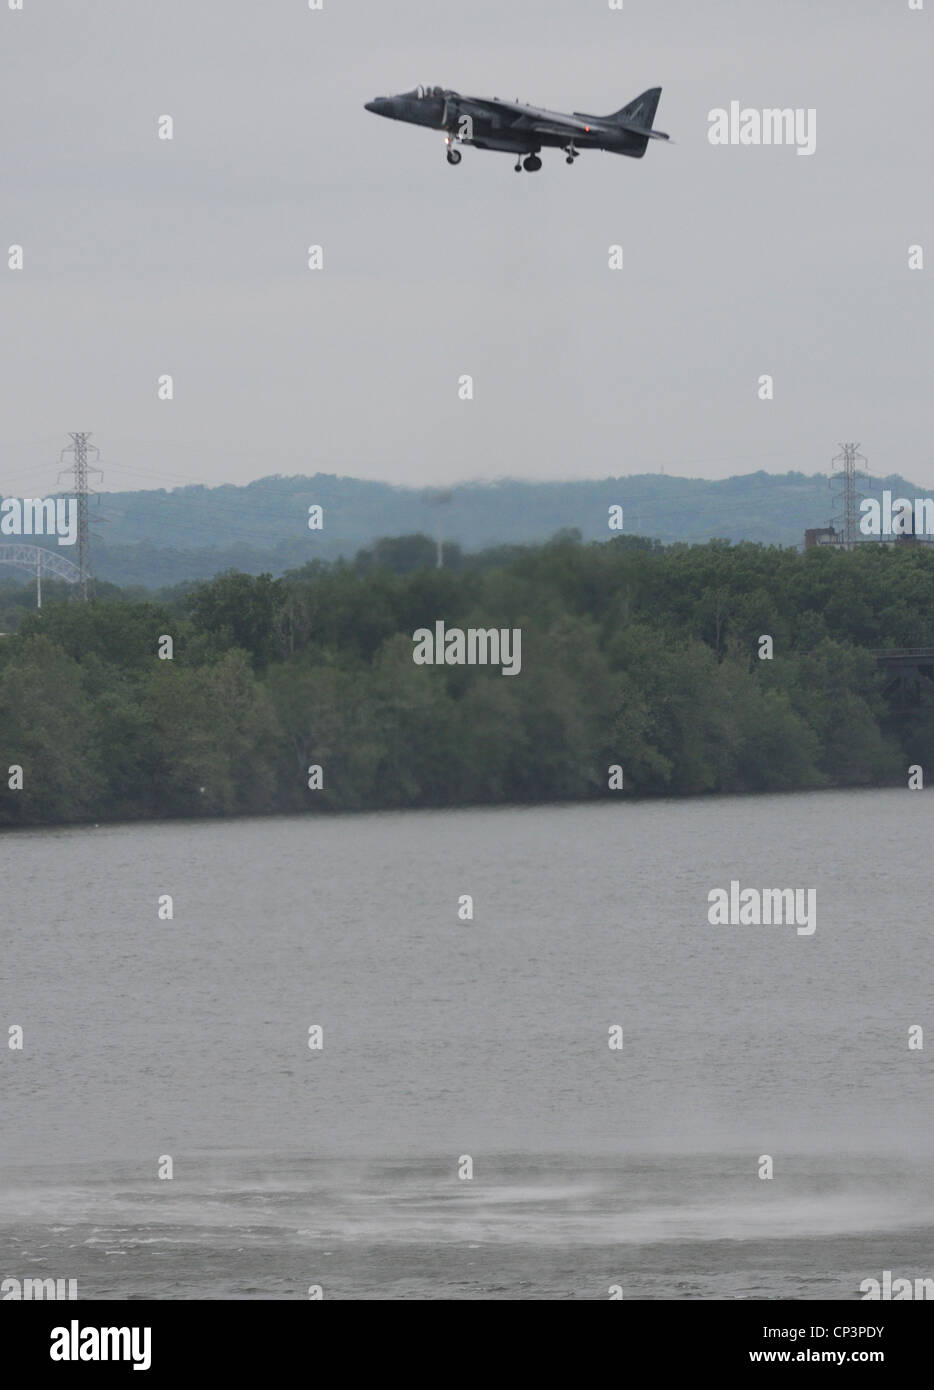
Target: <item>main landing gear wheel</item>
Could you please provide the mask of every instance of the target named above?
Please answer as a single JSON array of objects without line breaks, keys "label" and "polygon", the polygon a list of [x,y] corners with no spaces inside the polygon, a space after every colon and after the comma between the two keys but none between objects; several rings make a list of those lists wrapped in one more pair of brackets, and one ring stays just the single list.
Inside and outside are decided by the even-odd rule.
[{"label": "main landing gear wheel", "polygon": [[540,158],[534,154],[528,156],[523,162],[523,166],[526,171],[533,172],[539,171],[542,167],[542,162]]},{"label": "main landing gear wheel", "polygon": [[446,156],[448,164],[457,165],[462,161],[462,155],[460,151],[455,149],[449,149]]}]

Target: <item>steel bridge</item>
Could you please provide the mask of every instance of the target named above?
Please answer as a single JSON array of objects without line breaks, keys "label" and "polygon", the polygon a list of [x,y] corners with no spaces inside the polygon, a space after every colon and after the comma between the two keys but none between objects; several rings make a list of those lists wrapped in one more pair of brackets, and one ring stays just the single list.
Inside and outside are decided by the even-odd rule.
[{"label": "steel bridge", "polygon": [[892,708],[892,713],[911,713],[934,705],[934,647],[915,647],[911,648],[879,649],[870,650],[878,665],[889,677],[883,689],[883,694],[888,696],[898,691],[899,704]]},{"label": "steel bridge", "polygon": [[43,573],[59,578],[70,584],[78,584],[81,579],[81,571],[78,566],[64,556],[44,547],[17,543],[0,545],[0,564],[7,564],[27,569],[36,576],[37,586],[37,607],[41,607],[41,579]]}]

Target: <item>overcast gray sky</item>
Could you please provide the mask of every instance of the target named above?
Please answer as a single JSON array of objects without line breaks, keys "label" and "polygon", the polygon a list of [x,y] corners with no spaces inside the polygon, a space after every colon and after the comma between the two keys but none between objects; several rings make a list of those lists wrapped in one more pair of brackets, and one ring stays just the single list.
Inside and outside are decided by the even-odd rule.
[{"label": "overcast gray sky", "polygon": [[[860,440],[873,473],[897,472],[934,487],[932,363],[934,0],[920,13],[900,0],[627,0],[622,13],[597,0],[327,0],[317,13],[303,0],[24,0],[21,13],[0,0],[3,121],[1,398],[5,437],[0,492],[23,495],[50,490],[67,430],[90,429],[103,453],[106,490],[326,471],[413,484],[493,477],[582,478],[655,470],[714,478],[751,470],[826,469],[839,440]],[[364,101],[424,83],[563,109],[610,113],[651,85],[664,87],[656,122],[676,143],[653,143],[641,162],[589,151],[570,169],[559,151],[543,151],[543,171],[515,176],[510,155],[466,149],[459,168],[445,164],[441,135],[367,114]],[[810,158],[784,147],[714,147],[707,140],[709,110],[730,104],[816,108],[817,152]],[[156,400],[158,374],[174,375],[175,400]],[[6,270],[6,247],[24,245],[25,270]],[[757,400],[759,374],[774,374],[775,401]],[[307,269],[308,244],[324,245],[325,270]],[[925,271],[907,269],[911,243],[925,246]],[[159,115],[174,116],[174,141],[155,138]],[[475,377],[475,400],[458,400],[460,374]],[[623,245],[624,270],[608,270],[608,247]]]}]

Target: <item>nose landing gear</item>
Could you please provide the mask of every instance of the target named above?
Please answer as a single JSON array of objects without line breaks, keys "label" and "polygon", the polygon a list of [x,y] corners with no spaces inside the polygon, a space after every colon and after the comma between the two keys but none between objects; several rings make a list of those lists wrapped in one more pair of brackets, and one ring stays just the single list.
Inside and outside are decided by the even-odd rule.
[{"label": "nose landing gear", "polygon": [[460,151],[453,148],[448,148],[446,156],[447,162],[452,165],[458,165],[462,159],[462,155]]}]

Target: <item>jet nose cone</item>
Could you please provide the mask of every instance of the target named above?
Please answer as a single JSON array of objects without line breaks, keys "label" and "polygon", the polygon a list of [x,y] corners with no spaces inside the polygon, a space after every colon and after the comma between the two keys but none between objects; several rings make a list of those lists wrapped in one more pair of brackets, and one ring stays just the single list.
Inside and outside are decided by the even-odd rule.
[{"label": "jet nose cone", "polygon": [[365,104],[365,110],[376,113],[378,113],[378,106],[376,101],[370,101]]},{"label": "jet nose cone", "polygon": [[385,97],[378,97],[365,104],[365,109],[376,114],[386,114],[390,105],[389,99]]}]

